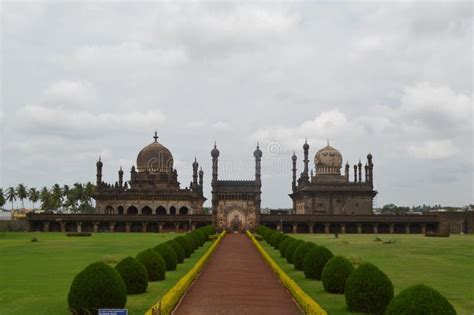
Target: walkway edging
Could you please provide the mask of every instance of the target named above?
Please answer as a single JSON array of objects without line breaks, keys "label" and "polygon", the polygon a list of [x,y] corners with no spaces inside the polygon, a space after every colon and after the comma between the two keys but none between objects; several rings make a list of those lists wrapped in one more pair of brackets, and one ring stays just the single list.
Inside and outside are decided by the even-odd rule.
[{"label": "walkway edging", "polygon": [[193,283],[204,267],[221,241],[225,234],[225,231],[223,231],[216,240],[206,252],[190,270],[170,289],[165,294],[162,298],[145,313],[145,315],[166,315],[171,314],[173,310],[181,298],[187,291]]},{"label": "walkway edging", "polygon": [[298,286],[295,281],[290,278],[278,265],[263,248],[260,244],[248,230],[246,233],[251,240],[254,245],[263,257],[264,260],[281,282],[289,291],[306,314],[315,315],[327,315],[327,312]]}]

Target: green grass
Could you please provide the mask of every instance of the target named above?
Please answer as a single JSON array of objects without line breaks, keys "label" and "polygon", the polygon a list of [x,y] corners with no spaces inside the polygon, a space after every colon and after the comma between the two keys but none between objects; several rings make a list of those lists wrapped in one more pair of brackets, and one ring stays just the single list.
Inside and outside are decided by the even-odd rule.
[{"label": "green grass", "polygon": [[[293,237],[315,242],[315,244],[327,246],[336,255],[340,255],[354,259],[373,263],[386,273],[393,282],[396,294],[411,285],[423,283],[432,287],[447,297],[456,309],[458,314],[472,315],[474,311],[474,235],[452,235],[447,238],[435,238],[418,235],[378,235],[384,240],[394,239],[396,243],[390,244],[374,241],[376,235],[339,234],[337,239],[332,235],[297,234]],[[297,282],[300,287],[331,314],[354,314],[347,311],[343,295],[330,294],[325,292],[320,281],[305,279],[303,272],[294,270],[293,265],[287,263],[285,259],[280,257],[280,253],[262,240],[261,244],[286,273]]]},{"label": "green grass", "polygon": [[[174,233],[153,234],[149,233],[96,233],[89,237],[67,237],[62,233],[23,233],[7,232],[4,238],[0,238],[0,314],[68,314],[67,295],[74,276],[92,262],[98,261],[108,256],[119,259],[129,256],[135,257],[138,252],[144,249],[150,248],[175,237]],[[177,270],[166,272],[166,280],[157,282],[150,282],[146,293],[137,295],[128,295],[127,306],[130,314],[142,314],[152,305],[189,270],[209,247],[212,242],[208,242],[183,263],[179,264]],[[31,237],[37,237],[40,242],[31,242]]]}]

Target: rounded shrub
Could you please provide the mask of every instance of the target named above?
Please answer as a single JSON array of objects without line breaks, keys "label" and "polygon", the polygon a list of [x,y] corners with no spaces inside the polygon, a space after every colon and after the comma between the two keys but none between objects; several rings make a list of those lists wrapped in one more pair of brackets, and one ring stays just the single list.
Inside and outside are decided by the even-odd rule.
[{"label": "rounded shrub", "polygon": [[280,232],[276,232],[276,231],[271,235],[270,239],[270,243],[273,247],[275,243],[277,238],[280,237],[281,233]]},{"label": "rounded shrub", "polygon": [[426,314],[435,315],[456,315],[456,311],[446,298],[437,291],[423,284],[420,284],[409,287],[402,291],[391,301],[386,310],[385,315],[422,315]]},{"label": "rounded shrub", "polygon": [[378,314],[383,314],[393,297],[394,291],[393,285],[390,279],[377,267],[369,263],[364,263],[354,270],[346,281],[345,294],[346,303],[350,311]]},{"label": "rounded shrub", "polygon": [[143,264],[136,259],[132,257],[126,257],[117,264],[115,268],[119,273],[126,287],[128,294],[137,294],[146,292],[148,284],[148,276],[147,271]]},{"label": "rounded shrub", "polygon": [[273,230],[267,229],[264,233],[263,238],[264,236],[265,241],[268,243],[270,243],[270,239],[274,232]]},{"label": "rounded shrub", "polygon": [[281,257],[286,257],[285,254],[286,254],[286,250],[288,246],[288,245],[295,239],[291,237],[287,237],[286,239],[281,242],[280,241],[279,249]]},{"label": "rounded shrub", "polygon": [[302,242],[296,249],[293,255],[293,256],[292,260],[296,270],[303,270],[304,263],[304,259],[309,250],[315,246],[316,246],[316,244],[311,242]]},{"label": "rounded shrub", "polygon": [[164,259],[166,268],[167,271],[172,270],[176,270],[177,264],[177,255],[173,248],[167,244],[166,243],[162,243],[153,248],[161,255],[161,257]]},{"label": "rounded shrub", "polygon": [[208,240],[208,236],[207,235],[203,230],[198,229],[196,230],[195,231],[196,235],[200,238],[201,244],[202,245]]},{"label": "rounded shrub", "polygon": [[184,237],[188,239],[191,246],[191,253],[195,253],[194,252],[198,247],[198,245],[195,239],[189,235],[189,233],[185,234]]},{"label": "rounded shrub", "polygon": [[325,265],[334,255],[330,250],[323,246],[316,246],[310,249],[310,250],[304,258],[303,267],[304,273],[306,278],[321,280],[321,276],[323,269]]},{"label": "rounded shrub", "polygon": [[144,265],[147,271],[149,281],[153,281],[164,280],[165,278],[166,265],[164,260],[158,252],[151,248],[141,252],[137,254],[136,259]]},{"label": "rounded shrub", "polygon": [[279,249],[279,246],[282,241],[283,240],[287,238],[288,238],[288,236],[282,233],[280,233],[278,238],[275,239],[274,245],[273,245],[275,249]]},{"label": "rounded shrub", "polygon": [[173,248],[177,257],[177,262],[178,264],[183,263],[185,254],[185,252],[182,246],[175,240],[170,240],[165,243],[169,245],[169,246]]},{"label": "rounded shrub", "polygon": [[198,236],[194,231],[187,234],[188,235],[194,240],[196,247],[195,245],[195,249],[198,249],[202,244],[201,245],[201,240],[199,236]]},{"label": "rounded shrub", "polygon": [[77,314],[94,314],[98,308],[122,308],[126,305],[127,299],[127,289],[118,271],[103,262],[96,262],[88,266],[74,277],[68,295],[68,303],[70,310]]},{"label": "rounded shrub", "polygon": [[181,235],[181,236],[176,237],[174,240],[183,248],[184,252],[184,258],[189,258],[193,251],[192,246],[192,244],[190,240],[184,236]]},{"label": "rounded shrub", "polygon": [[346,282],[351,273],[355,270],[351,262],[347,259],[341,256],[335,256],[329,260],[326,264],[323,269],[321,278],[324,289],[328,292],[333,293],[344,293]]},{"label": "rounded shrub", "polygon": [[295,239],[295,240],[290,243],[287,248],[285,254],[286,259],[288,263],[293,263],[293,255],[299,245],[304,243],[304,241]]}]

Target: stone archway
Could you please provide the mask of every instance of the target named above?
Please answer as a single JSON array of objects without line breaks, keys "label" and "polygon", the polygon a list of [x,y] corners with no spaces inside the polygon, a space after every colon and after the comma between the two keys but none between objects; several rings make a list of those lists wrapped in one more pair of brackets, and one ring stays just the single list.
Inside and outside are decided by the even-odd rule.
[{"label": "stone archway", "polygon": [[242,232],[246,227],[247,221],[244,213],[239,209],[236,209],[229,211],[226,218],[227,228],[233,232]]}]

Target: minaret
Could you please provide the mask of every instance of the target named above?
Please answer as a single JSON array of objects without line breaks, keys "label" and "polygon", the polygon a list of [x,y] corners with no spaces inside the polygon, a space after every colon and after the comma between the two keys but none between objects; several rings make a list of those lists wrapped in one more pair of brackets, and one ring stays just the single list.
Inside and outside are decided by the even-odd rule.
[{"label": "minaret", "polygon": [[349,180],[349,176],[350,166],[348,162],[346,162],[345,169],[345,177],[348,182]]},{"label": "minaret", "polygon": [[201,166],[199,173],[199,187],[201,194],[203,191],[203,175],[204,173]]},{"label": "minaret", "polygon": [[359,158],[358,169],[358,178],[359,184],[362,180],[362,164],[360,159]]},{"label": "minaret", "polygon": [[368,169],[369,173],[368,180],[372,186],[373,184],[373,168],[374,164],[372,162],[372,156],[370,153],[367,155],[368,165]]},{"label": "minaret", "polygon": [[366,162],[364,169],[365,167],[365,182],[368,182],[368,174],[369,176],[368,171],[368,165]]},{"label": "minaret", "polygon": [[257,146],[255,152],[254,150],[255,164],[255,180],[257,185],[260,186],[261,186],[261,162],[262,152],[259,148],[259,145],[257,141]]},{"label": "minaret", "polygon": [[118,183],[120,188],[124,187],[123,186],[123,175],[124,173],[122,169],[122,166],[120,166],[120,168],[118,172],[118,176],[119,180]]},{"label": "minaret", "polygon": [[101,185],[102,181],[102,171],[103,163],[101,162],[101,158],[99,155],[99,159],[96,164],[96,186],[99,187]]},{"label": "minaret", "polygon": [[305,142],[303,146],[304,154],[304,173],[307,178],[308,176],[308,165],[309,161],[308,156],[309,144],[307,143],[307,139],[305,139]]},{"label": "minaret", "polygon": [[195,160],[192,165],[193,169],[193,175],[192,188],[197,188],[198,186],[198,165],[197,161],[195,156]]},{"label": "minaret", "polygon": [[218,158],[220,153],[217,147],[215,142],[213,150],[211,151],[212,161],[212,184],[213,184],[217,183],[218,177]]},{"label": "minaret", "polygon": [[292,190],[295,191],[296,189],[296,175],[297,169],[296,167],[297,157],[295,153],[295,151],[292,156],[292,162],[293,166],[292,171],[293,176],[292,185]]},{"label": "minaret", "polygon": [[357,164],[354,164],[353,169],[354,167],[354,183],[357,183]]}]

